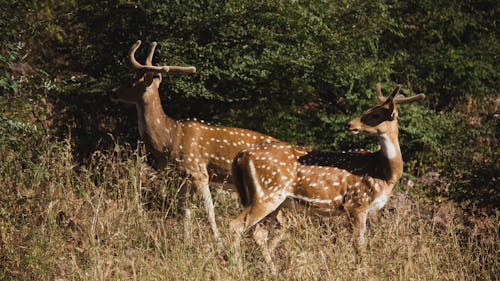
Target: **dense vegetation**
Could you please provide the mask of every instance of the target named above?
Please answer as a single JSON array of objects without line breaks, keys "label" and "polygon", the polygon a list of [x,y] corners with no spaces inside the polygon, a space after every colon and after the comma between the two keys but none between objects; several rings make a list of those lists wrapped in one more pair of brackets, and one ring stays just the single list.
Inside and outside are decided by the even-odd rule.
[{"label": "dense vegetation", "polygon": [[[139,279],[161,279],[161,273],[176,279],[202,279],[204,273],[214,279],[239,279],[234,271],[225,272],[223,263],[213,254],[205,262],[209,232],[200,224],[193,248],[188,243],[172,246],[167,243],[182,231],[182,223],[177,224],[173,192],[179,184],[168,170],[156,182],[142,176],[144,159],[137,131],[135,108],[109,102],[109,91],[132,76],[126,52],[135,40],[160,43],[155,61],[162,64],[195,65],[199,71],[192,75],[166,75],[160,91],[166,112],[176,118],[198,117],[209,122],[255,129],[291,142],[332,150],[374,146],[372,139],[344,134],[344,123],[375,100],[374,85],[380,81],[386,92],[399,82],[407,95],[423,92],[429,97],[424,103],[401,108],[400,136],[406,171],[397,190],[410,193],[413,212],[387,213],[371,234],[373,255],[397,255],[396,265],[389,259],[365,259],[358,268],[348,265],[338,276],[317,264],[313,265],[323,276],[345,278],[354,270],[360,280],[373,274],[379,278],[434,279],[475,279],[498,278],[498,211],[500,166],[498,162],[499,76],[498,1],[317,1],[25,1],[5,0],[0,9],[0,188],[0,279],[100,279],[137,277],[134,263],[162,271],[139,271]],[[341,233],[335,244],[340,247],[350,238],[337,227],[326,233],[305,219],[296,225],[309,224],[310,233],[298,226],[287,235],[293,253],[304,247],[303,262],[318,259],[331,263],[356,259],[347,245],[342,253],[329,244],[332,255],[318,256],[295,240],[307,236],[304,243],[317,249],[332,242],[335,232]],[[319,279],[312,270],[298,266],[283,249],[281,266],[287,269],[284,280],[297,268],[305,279]],[[218,213],[223,226],[238,210],[237,202],[219,197]],[[272,278],[249,249],[247,278]],[[180,265],[181,257],[189,255],[205,268],[189,273],[189,263]],[[421,238],[422,244],[412,244],[406,255],[395,252],[410,243],[412,234]],[[169,254],[186,272],[175,275]],[[426,273],[418,268],[436,266]],[[385,237],[396,240],[391,248]],[[120,218],[131,218],[125,226]],[[110,257],[121,257],[118,265]],[[389,224],[398,220],[404,227]],[[479,261],[473,267],[466,260]],[[132,237],[129,241],[115,233]],[[119,252],[126,248],[138,252]],[[137,54],[144,59],[143,48]]]}]

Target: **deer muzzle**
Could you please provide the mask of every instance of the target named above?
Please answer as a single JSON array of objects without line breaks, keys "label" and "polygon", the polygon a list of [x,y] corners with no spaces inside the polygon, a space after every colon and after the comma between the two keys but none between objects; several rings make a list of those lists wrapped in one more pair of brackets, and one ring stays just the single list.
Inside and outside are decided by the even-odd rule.
[{"label": "deer muzzle", "polygon": [[358,134],[359,132],[359,128],[357,128],[357,127],[353,121],[352,121],[345,123],[345,129],[346,131],[351,133],[354,134]]}]

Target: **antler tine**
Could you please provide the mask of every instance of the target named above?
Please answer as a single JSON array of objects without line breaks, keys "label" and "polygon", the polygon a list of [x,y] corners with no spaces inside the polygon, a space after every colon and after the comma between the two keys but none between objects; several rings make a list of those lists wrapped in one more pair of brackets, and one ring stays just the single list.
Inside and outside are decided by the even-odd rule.
[{"label": "antler tine", "polygon": [[189,73],[194,73],[196,72],[196,68],[193,66],[186,67],[178,66],[168,66],[170,72],[174,72]]},{"label": "antler tine", "polygon": [[152,61],[156,46],[157,46],[157,42],[152,42],[151,45],[150,51],[146,59],[146,65],[151,66],[152,66]]},{"label": "antler tine", "polygon": [[[170,67],[166,66],[161,66],[143,65],[138,62],[135,58],[135,53],[141,44],[141,40],[137,40],[136,42],[131,48],[129,52],[129,56],[132,64],[136,69],[145,70],[156,71],[161,72],[159,71],[164,71],[168,72]],[[148,61],[150,54],[152,59],[151,51],[150,53],[147,60]],[[154,48],[152,48],[153,53],[154,52]]]},{"label": "antler tine", "polygon": [[381,90],[381,84],[379,83],[377,83],[376,86],[377,99],[381,102],[383,102],[387,99],[383,96],[383,94]]},{"label": "antler tine", "polygon": [[399,83],[394,89],[393,91],[387,99],[387,100],[391,100],[394,99],[394,98],[399,92],[401,88],[401,86]]},{"label": "antler tine", "polygon": [[[196,68],[192,66],[187,67],[175,66],[163,66],[163,69],[168,72],[177,72],[188,73],[192,73],[196,72]],[[151,49],[146,61],[147,65],[152,66],[152,58],[154,54],[154,51],[157,45],[156,41],[151,44]]]},{"label": "antler tine", "polygon": [[129,57],[132,64],[136,69],[141,69],[145,67],[137,61],[135,58],[135,53],[141,44],[141,40],[137,40],[136,43],[133,44],[129,51]]},{"label": "antler tine", "polygon": [[398,97],[394,99],[394,102],[398,104],[410,103],[421,100],[425,99],[425,94],[421,93],[420,94],[410,97],[406,98],[403,96],[398,96]]}]

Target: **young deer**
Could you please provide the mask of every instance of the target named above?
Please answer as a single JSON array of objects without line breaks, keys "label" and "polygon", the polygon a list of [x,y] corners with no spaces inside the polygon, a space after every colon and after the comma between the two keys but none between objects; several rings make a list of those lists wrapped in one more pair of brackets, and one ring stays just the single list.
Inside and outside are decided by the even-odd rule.
[{"label": "young deer", "polygon": [[[377,152],[363,151],[332,153],[313,151],[307,154],[291,145],[277,142],[263,144],[242,150],[233,161],[233,173],[240,197],[245,208],[231,223],[231,228],[238,237],[246,230],[276,210],[286,199],[295,199],[306,205],[319,214],[331,215],[346,212],[352,220],[357,249],[363,246],[367,214],[381,209],[389,199],[394,185],[402,175],[403,162],[398,140],[397,105],[425,99],[425,95],[421,94],[407,98],[396,96],[400,89],[399,84],[388,98],[383,97],[379,84],[376,85],[378,103],[358,117],[346,124],[346,130],[354,134],[360,133],[376,137],[382,148]],[[265,259],[272,264],[270,254],[264,241],[268,237],[254,233],[254,237],[263,251]]]},{"label": "young deer", "polygon": [[146,149],[154,158],[157,168],[161,169],[165,167],[167,162],[174,163],[177,168],[189,176],[197,191],[202,195],[209,220],[215,239],[219,242],[219,234],[215,220],[214,208],[209,187],[209,176],[216,176],[223,179],[229,177],[232,160],[238,152],[244,148],[263,142],[276,141],[272,137],[249,130],[220,126],[214,126],[193,120],[175,120],[166,115],[162,107],[158,90],[161,82],[163,72],[174,72],[193,73],[197,70],[193,67],[165,66],[152,66],[152,59],[157,43],[152,43],[151,48],[146,60],[146,65],[139,64],[135,58],[135,53],[141,44],[140,39],[131,48],[129,52],[130,61],[137,70],[134,81],[131,85],[125,85],[113,90],[112,99],[116,101],[135,104],[137,110],[140,135],[146,145]]}]

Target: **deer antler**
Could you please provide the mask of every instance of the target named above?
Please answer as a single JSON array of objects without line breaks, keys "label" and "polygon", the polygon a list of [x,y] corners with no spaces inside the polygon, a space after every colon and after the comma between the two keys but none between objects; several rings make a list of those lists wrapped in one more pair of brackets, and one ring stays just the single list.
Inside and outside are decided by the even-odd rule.
[{"label": "deer antler", "polygon": [[400,95],[395,98],[394,101],[397,104],[411,103],[417,101],[425,99],[425,94],[421,93],[419,94],[411,97],[405,98],[404,96]]},{"label": "deer antler", "polygon": [[[131,48],[129,52],[129,56],[132,64],[136,69],[147,70],[160,71],[164,71],[168,72],[169,70],[168,66],[152,66],[151,64],[147,65],[143,65],[138,62],[135,58],[135,53],[141,44],[141,40],[137,40],[136,42]],[[146,61],[148,62],[148,60],[152,59],[152,55],[157,44],[153,43],[151,49],[151,50]]]},{"label": "deer antler", "polygon": [[131,48],[129,52],[129,57],[132,64],[136,69],[145,70],[155,71],[159,72],[163,71],[168,72],[175,72],[192,73],[196,72],[196,68],[192,66],[187,67],[177,66],[152,66],[152,60],[157,43],[156,42],[152,42],[150,51],[146,59],[146,65],[139,64],[135,58],[135,53],[141,44],[141,40],[137,40],[135,44]]},{"label": "deer antler", "polygon": [[152,66],[152,60],[156,46],[157,46],[157,42],[152,42],[151,44],[150,51],[146,59],[146,65],[151,66]]},{"label": "deer antler", "polygon": [[386,98],[384,97],[382,92],[380,83],[376,83],[376,89],[377,97],[380,103],[385,104],[389,104],[389,109],[392,113],[391,112],[391,117],[397,117],[397,113],[395,110],[395,104],[397,103],[395,99],[396,96],[399,92],[401,88],[401,85],[396,85],[396,86],[391,94]]},{"label": "deer antler", "polygon": [[400,104],[411,103],[417,101],[419,101],[425,99],[425,94],[421,93],[417,95],[411,97],[405,98],[404,95],[397,95],[401,89],[401,85],[397,85],[389,97],[385,98],[381,90],[381,86],[379,82],[376,85],[376,89],[377,97],[380,102],[384,102],[389,99],[393,99],[394,103],[396,104]]},{"label": "deer antler", "polygon": [[190,73],[194,73],[196,72],[196,68],[193,66],[186,67],[178,66],[168,66],[170,72],[175,72]]},{"label": "deer antler", "polygon": [[385,102],[386,99],[383,94],[381,90],[381,84],[379,83],[377,83],[376,86],[377,99],[381,102]]},{"label": "deer antler", "polygon": [[388,100],[394,99],[395,97],[399,92],[401,88],[401,85],[398,84],[393,91],[387,98],[385,97],[384,96],[381,90],[381,84],[377,82],[376,87],[377,99],[381,102],[385,102]]},{"label": "deer antler", "polygon": [[387,98],[387,100],[393,100],[399,92],[401,88],[401,85],[399,84],[397,85],[396,86],[393,91]]}]

